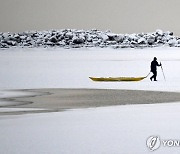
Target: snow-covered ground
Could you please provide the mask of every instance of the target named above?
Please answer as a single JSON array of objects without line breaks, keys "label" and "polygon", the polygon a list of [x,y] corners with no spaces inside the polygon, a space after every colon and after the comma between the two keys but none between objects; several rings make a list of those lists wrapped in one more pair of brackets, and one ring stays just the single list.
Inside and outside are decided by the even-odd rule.
[{"label": "snow-covered ground", "polygon": [[[130,154],[135,153],[142,154],[150,152],[146,145],[147,138],[152,135],[159,135],[161,139],[173,139],[180,140],[180,127],[179,123],[180,111],[180,103],[146,105],[134,105],[110,107],[106,107],[83,109],[69,110],[64,112],[27,115],[5,116],[0,116],[0,153],[12,154],[27,153],[97,153],[111,153]],[[147,90],[170,91],[180,92],[180,58],[179,48],[126,49],[80,49],[76,50],[52,49],[17,49],[0,50],[0,80],[1,98],[6,96],[17,95],[11,91],[2,91],[5,89],[21,89],[44,88],[97,88]],[[150,63],[155,55],[162,63],[166,78],[165,82],[160,67],[158,70],[158,82],[151,82],[148,78],[140,82],[134,82],[100,83],[91,81],[88,77],[91,76],[145,76],[149,73]],[[180,147],[165,147],[161,146],[159,149],[153,152],[164,154],[179,153]]]}]

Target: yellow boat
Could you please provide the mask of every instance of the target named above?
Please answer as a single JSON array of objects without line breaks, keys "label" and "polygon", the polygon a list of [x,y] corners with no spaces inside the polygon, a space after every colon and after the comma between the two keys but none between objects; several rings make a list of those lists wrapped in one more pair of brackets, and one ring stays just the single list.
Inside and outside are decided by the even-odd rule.
[{"label": "yellow boat", "polygon": [[96,81],[113,82],[122,81],[140,81],[146,78],[148,76],[145,77],[89,77],[91,80]]}]

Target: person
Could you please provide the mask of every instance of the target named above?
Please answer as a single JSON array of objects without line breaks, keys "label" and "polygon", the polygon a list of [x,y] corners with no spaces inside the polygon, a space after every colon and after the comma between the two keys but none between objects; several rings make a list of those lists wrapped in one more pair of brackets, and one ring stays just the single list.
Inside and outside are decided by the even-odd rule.
[{"label": "person", "polygon": [[157,66],[161,66],[161,62],[160,65],[157,61],[157,59],[155,56],[153,60],[151,63],[151,71],[153,74],[154,75],[150,77],[151,82],[153,78],[155,82],[156,80],[157,82],[156,76],[157,78]]}]

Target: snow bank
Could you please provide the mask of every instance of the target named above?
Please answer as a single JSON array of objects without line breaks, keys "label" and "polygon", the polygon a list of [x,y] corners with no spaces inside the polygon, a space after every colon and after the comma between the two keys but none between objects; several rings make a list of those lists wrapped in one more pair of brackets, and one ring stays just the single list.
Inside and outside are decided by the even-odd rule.
[{"label": "snow bank", "polygon": [[17,46],[24,47],[49,47],[56,46],[65,48],[69,48],[92,47],[100,47],[105,48],[103,47],[124,48],[137,48],[142,47],[140,48],[149,47],[162,46],[164,45],[172,47],[180,47],[180,39],[177,37],[173,36],[173,32],[164,32],[161,30],[156,30],[155,32],[149,33],[127,34],[115,34],[109,31],[105,31],[105,32],[94,29],[95,30],[83,30],[67,29],[63,29],[61,30],[39,31],[30,31],[19,33],[0,33],[0,48],[9,48],[14,46],[17,47]]}]

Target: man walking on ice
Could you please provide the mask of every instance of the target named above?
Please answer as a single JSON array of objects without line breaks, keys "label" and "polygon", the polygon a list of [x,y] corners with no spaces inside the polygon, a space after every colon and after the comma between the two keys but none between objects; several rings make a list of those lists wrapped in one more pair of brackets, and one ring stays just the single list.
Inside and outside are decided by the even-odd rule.
[{"label": "man walking on ice", "polygon": [[151,71],[153,74],[152,78],[151,76],[150,78],[151,82],[153,78],[155,82],[156,81],[158,80],[156,80],[157,74],[157,66],[161,66],[161,62],[160,64],[158,64],[157,59],[155,56],[154,59],[151,63]]}]

